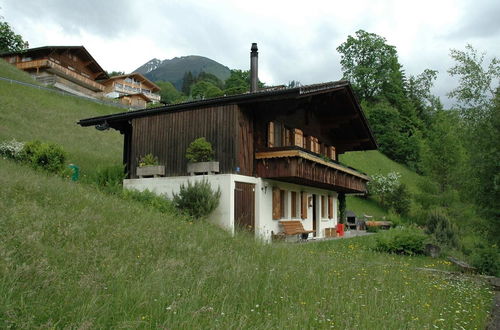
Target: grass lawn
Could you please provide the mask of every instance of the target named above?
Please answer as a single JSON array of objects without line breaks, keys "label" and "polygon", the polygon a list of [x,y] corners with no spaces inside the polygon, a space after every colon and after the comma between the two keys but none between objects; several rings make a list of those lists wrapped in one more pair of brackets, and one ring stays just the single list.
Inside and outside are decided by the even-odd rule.
[{"label": "grass lawn", "polygon": [[9,211],[0,213],[0,327],[35,328],[122,328],[225,329],[230,328],[267,329],[284,328],[385,329],[484,328],[492,297],[490,290],[482,283],[464,276],[455,277],[416,270],[416,267],[450,269],[448,262],[422,257],[408,257],[375,253],[368,248],[374,241],[374,236],[307,244],[263,244],[242,233],[233,237],[224,231],[208,223],[187,221],[179,216],[161,214],[130,201],[126,203],[118,197],[104,194],[89,186],[65,181],[0,158],[0,209]]}]

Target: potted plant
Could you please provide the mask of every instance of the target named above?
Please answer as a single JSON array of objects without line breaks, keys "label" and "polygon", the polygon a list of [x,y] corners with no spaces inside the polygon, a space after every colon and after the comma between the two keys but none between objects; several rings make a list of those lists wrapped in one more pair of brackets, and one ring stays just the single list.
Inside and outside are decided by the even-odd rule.
[{"label": "potted plant", "polygon": [[201,174],[206,174],[204,173],[213,174],[219,172],[219,162],[214,161],[214,152],[211,143],[207,141],[204,137],[200,137],[191,142],[186,151],[186,157],[188,160],[187,170],[190,175]]},{"label": "potted plant", "polygon": [[150,153],[140,158],[139,162],[139,166],[136,170],[136,174],[141,178],[148,177],[157,177],[165,175],[165,166],[158,164],[158,158]]}]

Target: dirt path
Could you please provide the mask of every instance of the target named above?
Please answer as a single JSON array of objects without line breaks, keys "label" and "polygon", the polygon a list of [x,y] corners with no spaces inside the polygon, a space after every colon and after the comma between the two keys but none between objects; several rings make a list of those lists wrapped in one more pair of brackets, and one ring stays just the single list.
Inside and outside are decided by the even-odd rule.
[{"label": "dirt path", "polygon": [[499,330],[500,328],[500,278],[491,278],[489,281],[495,291],[495,296],[493,300],[492,310],[491,312],[490,321],[486,329],[489,330]]}]

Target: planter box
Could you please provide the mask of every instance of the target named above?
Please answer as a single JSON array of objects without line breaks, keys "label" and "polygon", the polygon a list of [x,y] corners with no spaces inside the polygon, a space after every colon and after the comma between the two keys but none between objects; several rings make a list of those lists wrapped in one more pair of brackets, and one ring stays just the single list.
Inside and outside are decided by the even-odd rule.
[{"label": "planter box", "polygon": [[209,162],[187,163],[187,171],[190,175],[205,174],[212,174],[219,173],[219,162],[213,161]]},{"label": "planter box", "polygon": [[137,167],[136,172],[137,176],[139,176],[139,178],[152,177],[160,177],[165,176],[165,166],[161,165],[148,165],[150,166]]}]

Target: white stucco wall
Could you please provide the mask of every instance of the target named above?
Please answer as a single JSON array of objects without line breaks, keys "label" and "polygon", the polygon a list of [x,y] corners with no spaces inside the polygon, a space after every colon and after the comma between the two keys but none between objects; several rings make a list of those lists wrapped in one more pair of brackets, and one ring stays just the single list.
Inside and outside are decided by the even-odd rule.
[{"label": "white stucco wall", "polygon": [[[291,191],[306,192],[308,196],[317,195],[317,202],[316,206],[318,217],[316,224],[317,233],[315,237],[325,237],[325,228],[335,227],[337,223],[337,193],[332,191],[293,184],[272,180],[267,180],[248,176],[229,174],[220,174],[216,175],[208,175],[134,179],[124,179],[124,189],[147,190],[164,195],[171,199],[173,193],[178,193],[181,184],[187,184],[188,180],[192,182],[207,179],[214,189],[221,188],[221,196],[218,208],[210,216],[208,220],[234,233],[234,191],[236,182],[250,183],[255,184],[255,228],[256,236],[266,241],[270,241],[272,232],[277,233],[282,231],[279,225],[279,220],[272,220],[272,189],[276,187],[286,191],[285,220],[301,220],[305,229],[313,230],[313,214],[312,205],[308,205],[308,216],[303,221],[300,217],[300,202],[297,212],[297,218],[291,218]],[[326,197],[329,195],[333,196],[334,202],[333,218],[321,217],[321,195]]]}]

